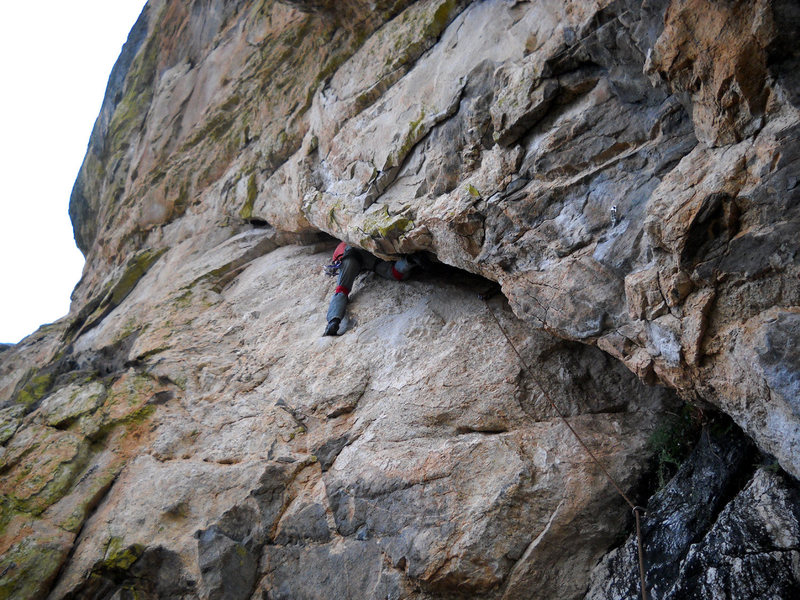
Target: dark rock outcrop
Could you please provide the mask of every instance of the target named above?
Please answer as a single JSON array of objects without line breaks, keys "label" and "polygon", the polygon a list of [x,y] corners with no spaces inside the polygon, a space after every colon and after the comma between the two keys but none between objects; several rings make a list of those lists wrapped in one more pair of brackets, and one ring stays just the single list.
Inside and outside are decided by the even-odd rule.
[{"label": "dark rock outcrop", "polygon": [[[646,517],[642,521],[642,535],[649,597],[654,600],[688,598],[793,598],[800,590],[800,579],[796,567],[800,554],[800,487],[796,481],[780,473],[772,466],[758,466],[757,461],[764,461],[738,429],[729,425],[726,431],[705,430],[695,450],[668,485],[649,500]],[[587,599],[634,598],[639,596],[637,541],[632,536],[623,546],[609,554],[594,571]]]}]

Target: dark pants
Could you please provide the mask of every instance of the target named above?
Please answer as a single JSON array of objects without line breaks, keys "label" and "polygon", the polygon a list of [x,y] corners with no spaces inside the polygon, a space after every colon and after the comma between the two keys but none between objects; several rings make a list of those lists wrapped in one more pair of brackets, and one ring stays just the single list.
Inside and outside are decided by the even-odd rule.
[{"label": "dark pants", "polygon": [[411,269],[411,265],[404,259],[395,262],[382,260],[362,249],[348,246],[342,258],[336,291],[330,303],[327,315],[327,320],[337,319],[341,320],[344,316],[350,291],[357,276],[363,270],[370,270],[387,279],[396,280],[406,279]]}]

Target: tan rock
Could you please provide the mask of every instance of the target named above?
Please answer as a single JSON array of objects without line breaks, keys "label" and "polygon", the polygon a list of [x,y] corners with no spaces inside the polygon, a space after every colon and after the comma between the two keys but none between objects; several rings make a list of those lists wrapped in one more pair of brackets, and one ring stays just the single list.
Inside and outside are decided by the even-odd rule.
[{"label": "tan rock", "polygon": [[685,307],[686,316],[681,323],[681,344],[687,363],[691,366],[697,366],[702,353],[702,342],[707,326],[707,319],[715,294],[714,290],[710,289],[696,291],[687,301]]},{"label": "tan rock", "polygon": [[671,2],[667,11],[665,28],[654,46],[646,67],[648,73],[668,81],[673,89],[689,92],[694,100],[693,118],[698,139],[711,145],[722,145],[735,143],[757,131],[763,125],[768,91],[767,81],[768,75],[766,49],[774,38],[776,29],[770,3],[762,0],[735,7],[723,7],[707,0],[681,0]]}]

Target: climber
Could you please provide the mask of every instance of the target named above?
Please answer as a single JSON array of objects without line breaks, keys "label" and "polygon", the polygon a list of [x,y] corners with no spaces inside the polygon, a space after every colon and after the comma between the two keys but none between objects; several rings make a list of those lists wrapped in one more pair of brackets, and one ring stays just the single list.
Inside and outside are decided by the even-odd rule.
[{"label": "climber", "polygon": [[338,335],[340,323],[344,316],[349,294],[355,279],[361,270],[372,270],[382,277],[399,281],[404,280],[409,276],[411,269],[421,261],[413,257],[403,258],[395,262],[382,260],[374,256],[365,250],[341,242],[333,253],[333,262],[325,267],[325,272],[330,275],[335,275],[338,270],[339,275],[336,289],[330,303],[327,315],[328,324],[323,335],[328,336]]}]

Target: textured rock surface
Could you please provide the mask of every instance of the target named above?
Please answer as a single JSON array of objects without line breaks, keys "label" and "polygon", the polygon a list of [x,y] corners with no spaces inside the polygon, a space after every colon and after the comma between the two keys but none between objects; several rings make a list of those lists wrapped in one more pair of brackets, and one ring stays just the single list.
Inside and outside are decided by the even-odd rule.
[{"label": "textured rock surface", "polygon": [[[722,409],[797,476],[798,421],[792,395],[779,381],[797,372],[797,361],[767,348],[770,337],[792,336],[800,289],[795,239],[798,233],[796,45],[791,42],[800,22],[796,3],[782,1],[722,4],[698,0],[646,2],[429,2],[380,4],[370,11],[353,2],[332,13],[329,3],[209,3],[199,20],[173,3],[150,2],[122,63],[138,48],[125,76],[114,79],[71,203],[79,244],[88,252],[89,268],[75,299],[83,307],[103,295],[110,274],[141,247],[162,248],[203,231],[222,240],[226,220],[259,219],[287,232],[322,230],[383,255],[426,249],[445,262],[501,283],[516,315],[563,338],[598,345],[644,379],[661,382]],[[764,364],[765,351],[778,362]]]},{"label": "textured rock surface", "polygon": [[[37,512],[54,530],[75,523],[64,535],[64,554],[81,523],[80,534],[53,597],[98,597],[121,586],[164,597],[168,585],[205,597],[248,598],[261,588],[275,597],[316,597],[325,588],[338,597],[439,594],[455,588],[474,593],[522,597],[542,569],[552,570],[551,579],[538,584],[541,598],[554,593],[560,570],[586,572],[623,527],[626,513],[612,488],[555,416],[531,378],[524,376],[515,354],[477,294],[486,281],[445,269],[398,285],[366,275],[353,294],[350,329],[342,338],[320,338],[330,281],[319,273],[329,253],[315,254],[312,246],[274,248],[271,231],[244,232],[206,253],[192,252],[193,238],[164,255],[117,310],[76,341],[67,360],[74,365],[89,361],[97,348],[117,348],[123,359],[116,370],[59,388],[23,418],[4,455],[7,465],[24,447],[35,456],[40,446],[74,491],[46,496],[17,468],[3,478],[3,491],[20,513]],[[619,363],[595,349],[557,341],[549,335],[526,330],[502,301],[492,300],[493,309],[548,389],[624,485],[634,485],[646,462],[646,439],[667,392],[644,386]],[[247,263],[232,282],[215,292],[218,276],[257,250],[266,253]],[[159,554],[171,557],[160,571],[119,573],[133,564],[155,565]],[[90,503],[88,492],[105,495],[88,522],[75,513]],[[579,556],[558,542],[571,539],[582,548]],[[119,321],[138,324],[132,332],[120,331]],[[54,443],[64,444],[65,455],[52,457]]]},{"label": "textured rock surface", "polygon": [[[587,593],[590,572],[630,525],[623,502],[559,420],[537,386],[540,380],[627,491],[643,494],[655,449],[647,441],[679,397],[724,411],[790,474],[800,476],[797,343],[800,315],[797,44],[800,10],[793,1],[628,0],[221,1],[149,1],[114,70],[70,203],[76,238],[88,261],[68,316],[0,353],[0,596],[272,598],[394,597],[578,598]],[[659,538],[653,522],[653,553],[681,557],[680,573],[654,566],[652,589],[711,596],[745,572],[726,532],[752,525],[753,560],[791,570],[793,546],[758,524],[759,500],[784,508],[788,525],[797,502],[791,477],[759,471],[731,502],[728,489],[711,490],[706,513],[688,505],[677,511],[684,540]],[[331,282],[318,273],[332,245],[331,235],[386,257],[423,250],[441,265],[400,286],[366,276],[357,285],[345,336],[320,339]],[[491,305],[534,371],[526,372],[475,291],[498,282],[503,292]],[[711,482],[739,472],[738,442],[727,440],[708,467]],[[748,594],[792,595],[754,580]],[[681,498],[664,493],[653,501],[673,508]],[[596,574],[591,595],[611,585]]]},{"label": "textured rock surface", "polygon": [[[752,446],[737,432],[729,430],[723,433],[706,430],[693,454],[670,483],[650,500],[648,513],[642,524],[649,596],[655,600],[693,597],[714,598],[793,598],[800,592],[800,574],[797,567],[800,556],[800,488],[795,481],[767,468],[754,469]],[[608,555],[594,571],[587,599],[632,598],[639,595],[636,541],[632,537],[621,547]]]}]

